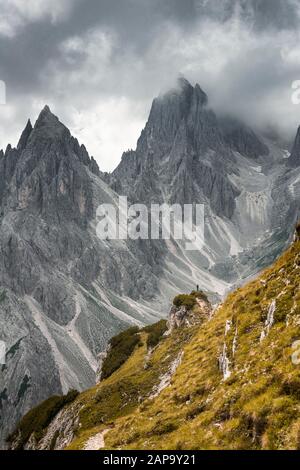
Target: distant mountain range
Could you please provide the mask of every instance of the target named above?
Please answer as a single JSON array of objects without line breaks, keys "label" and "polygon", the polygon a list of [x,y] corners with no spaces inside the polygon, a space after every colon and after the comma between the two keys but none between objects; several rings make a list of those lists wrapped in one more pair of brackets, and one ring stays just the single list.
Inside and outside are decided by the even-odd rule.
[{"label": "distant mountain range", "polygon": [[[259,135],[244,124],[230,117],[218,117],[210,107],[208,98],[199,85],[193,86],[184,79],[180,79],[177,88],[154,100],[148,121],[138,141],[136,150],[125,153],[118,167],[110,174],[103,174],[95,161],[46,106],[33,126],[28,121],[16,149],[8,146],[5,152],[0,151],[0,321],[0,339],[7,344],[6,364],[2,366],[0,377],[0,425],[2,442],[24,413],[50,395],[66,393],[70,389],[82,390],[94,385],[98,364],[97,355],[104,350],[110,338],[128,326],[149,324],[164,316],[170,301],[177,293],[191,291],[198,283],[213,302],[273,261],[289,241],[292,228],[299,216],[300,197],[300,141],[298,132],[291,155],[276,142]],[[156,203],[201,203],[205,205],[205,245],[202,251],[187,252],[179,240],[100,241],[96,235],[96,209],[102,203],[118,204],[118,195],[126,195],[131,202]]]}]

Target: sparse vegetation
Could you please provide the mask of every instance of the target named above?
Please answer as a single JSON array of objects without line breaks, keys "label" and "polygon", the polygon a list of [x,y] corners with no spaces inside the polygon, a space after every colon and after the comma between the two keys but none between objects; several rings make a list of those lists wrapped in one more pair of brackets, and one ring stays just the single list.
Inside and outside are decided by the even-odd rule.
[{"label": "sparse vegetation", "polygon": [[140,335],[141,346],[136,348],[126,362],[109,377],[101,382],[93,389],[82,394],[81,401],[82,408],[80,412],[80,431],[77,437],[68,449],[81,449],[89,433],[92,433],[104,426],[110,425],[118,419],[125,418],[138,409],[145,410],[150,402],[147,398],[151,395],[155,386],[160,382],[160,376],[168,371],[171,363],[177,356],[183,345],[188,341],[189,337],[186,331],[182,330],[176,335],[176,339],[168,337],[163,341],[159,343],[158,347],[153,351],[151,356],[152,366],[148,368],[144,367],[148,348],[147,343],[148,334],[142,328]]},{"label": "sparse vegetation", "polygon": [[190,310],[196,305],[197,301],[197,299],[208,301],[208,299],[205,293],[201,291],[192,291],[191,294],[181,294],[175,297],[173,301],[173,304],[177,307],[185,306],[188,310]]},{"label": "sparse vegetation", "polygon": [[14,439],[18,439],[18,448],[19,450],[23,449],[24,445],[28,440],[30,436],[34,433],[36,439],[39,440],[43,435],[43,433],[52,420],[64,406],[73,402],[80,393],[72,389],[67,395],[61,396],[54,396],[48,399],[30,411],[23,417],[14,433],[8,437],[8,442]]},{"label": "sparse vegetation", "polygon": [[[185,347],[182,363],[168,390],[162,393],[142,411],[135,412],[129,417],[117,420],[115,427],[106,437],[107,448],[114,449],[118,445],[124,449],[293,449],[299,448],[300,423],[298,418],[300,409],[299,386],[299,368],[291,362],[291,344],[300,338],[299,316],[300,292],[300,274],[298,266],[300,242],[296,242],[270,269],[263,272],[258,279],[230,294],[222,306],[211,320],[194,329],[192,338]],[[160,413],[166,423],[174,423],[174,430],[162,435],[149,435],[149,424]],[[226,340],[231,372],[230,378],[223,382],[217,360],[222,348]],[[275,298],[274,323],[262,343],[259,338],[264,327],[270,305]],[[193,304],[191,296],[179,296],[174,303],[178,305]],[[225,324],[228,319],[232,324],[225,338]],[[236,334],[237,340],[235,355],[232,354],[232,345]]]},{"label": "sparse vegetation", "polygon": [[166,320],[162,320],[152,325],[147,326],[142,330],[144,331],[148,334],[147,341],[147,347],[150,348],[154,348],[160,341],[167,329],[167,322]]},{"label": "sparse vegetation", "polygon": [[132,327],[112,338],[109,343],[110,349],[104,361],[103,361],[101,378],[104,379],[109,377],[114,372],[121,367],[121,366],[130,356],[137,345],[141,344],[139,335],[139,331],[138,327]]},{"label": "sparse vegetation", "polygon": [[[135,329],[127,331],[113,339],[108,370],[114,371],[92,389],[81,394],[77,399],[80,405],[80,425],[77,430],[77,434],[69,449],[81,449],[89,437],[104,429],[111,428],[105,437],[106,449],[191,449],[254,449],[300,449],[300,423],[299,366],[292,363],[293,343],[300,339],[300,241],[293,244],[289,249],[271,268],[264,271],[257,279],[229,294],[226,300],[209,320],[204,316],[202,323],[176,329],[169,335],[162,339],[166,323],[160,322],[141,330]],[[153,397],[153,392],[181,352],[183,352],[180,364],[171,378],[169,386]],[[178,296],[174,301],[174,305],[193,305],[194,312],[200,308],[195,299],[202,293],[193,292],[188,295]],[[226,344],[231,375],[225,381],[217,360],[224,348]],[[270,307],[275,300],[276,304],[272,325],[266,331],[266,321]],[[149,355],[149,347],[154,348]],[[131,353],[126,349],[130,346]]]}]

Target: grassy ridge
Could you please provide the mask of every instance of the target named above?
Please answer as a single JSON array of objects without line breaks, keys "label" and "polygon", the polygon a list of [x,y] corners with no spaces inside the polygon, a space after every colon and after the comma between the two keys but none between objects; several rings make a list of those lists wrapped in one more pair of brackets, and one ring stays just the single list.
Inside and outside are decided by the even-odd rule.
[{"label": "grassy ridge", "polygon": [[[257,279],[230,294],[212,316],[191,327],[178,328],[165,337],[166,322],[161,322],[139,331],[132,330],[112,341],[114,351],[107,365],[110,374],[95,387],[79,395],[75,400],[80,407],[80,423],[69,449],[81,449],[89,438],[104,429],[111,428],[105,437],[106,449],[256,449],[300,449],[300,365],[294,364],[292,358],[294,341],[300,340],[300,242],[298,241],[269,269],[264,271]],[[202,315],[195,295],[177,297],[177,306],[193,304],[193,315]],[[168,386],[155,397],[153,392],[172,368],[173,373]],[[225,350],[230,372],[224,379],[218,360]],[[271,304],[275,305],[273,321],[268,323]],[[176,370],[171,367],[180,355],[181,361]]]},{"label": "grassy ridge", "polygon": [[166,337],[161,340],[158,347],[154,349],[150,357],[147,342],[149,334],[142,330],[140,334],[140,341],[131,355],[125,363],[109,377],[101,382],[93,388],[81,394],[78,398],[81,406],[80,417],[80,426],[77,431],[77,437],[68,448],[72,450],[81,449],[88,438],[108,426],[114,426],[118,420],[133,413],[140,407],[147,407],[147,402],[154,388],[160,381],[161,376],[169,370],[171,364],[178,355],[184,345],[190,340],[191,332],[186,329],[179,332],[176,338]]},{"label": "grassy ridge", "polygon": [[12,435],[8,437],[8,441],[11,441],[16,438],[18,439],[18,449],[21,450],[33,433],[37,441],[42,438],[47,427],[63,407],[73,402],[80,393],[72,389],[66,396],[54,396],[49,398],[33,409],[28,412],[21,420],[16,430]]},{"label": "grassy ridge", "polygon": [[[267,270],[255,281],[229,295],[225,303],[218,309],[213,318],[194,331],[192,338],[185,347],[182,362],[173,378],[171,385],[154,400],[143,404],[135,412],[116,421],[114,429],[107,434],[105,440],[107,448],[140,449],[300,449],[300,366],[294,365],[291,359],[293,342],[300,339],[300,243],[296,242],[271,269]],[[231,374],[227,380],[223,380],[218,364],[218,359],[226,342]],[[275,299],[276,303],[274,323],[266,338],[261,341],[261,334],[264,328],[270,305]],[[228,320],[231,326],[225,337],[225,325]],[[236,351],[234,355],[232,349],[234,338],[236,338]]]}]

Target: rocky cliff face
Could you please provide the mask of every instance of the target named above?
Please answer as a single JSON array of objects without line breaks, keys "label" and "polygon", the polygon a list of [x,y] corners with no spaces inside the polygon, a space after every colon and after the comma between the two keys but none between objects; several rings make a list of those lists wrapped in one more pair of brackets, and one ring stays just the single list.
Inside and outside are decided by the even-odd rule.
[{"label": "rocky cliff face", "polygon": [[300,164],[300,128],[299,126],[298,130],[294,144],[292,150],[291,155],[288,162],[290,167],[295,168],[299,168]]},{"label": "rocky cliff face", "polygon": [[180,242],[173,240],[165,250],[165,259],[168,269],[164,274],[164,284],[179,284],[188,290],[187,277],[193,279],[194,283],[211,292],[224,292],[234,283],[253,274],[269,263],[278,255],[289,238],[299,213],[299,166],[292,174],[287,167],[294,161],[295,150],[287,160],[287,151],[281,148],[274,142],[258,135],[246,125],[230,117],[217,116],[210,106],[208,97],[198,85],[194,87],[184,79],[180,79],[177,88],[154,100],[148,121],[138,141],[136,150],[125,153],[120,164],[109,178],[111,186],[121,194],[127,194],[132,201],[179,203],[196,203],[205,205],[205,247],[200,253],[188,253]]},{"label": "rocky cliff face", "polygon": [[185,79],[179,79],[178,88],[154,100],[147,124],[138,141],[136,152],[130,152],[123,155],[122,162],[112,175],[113,183],[120,193],[129,194],[130,199],[148,202],[148,197],[155,198],[160,202],[165,200],[165,193],[168,193],[168,200],[173,203],[192,203],[199,199],[199,191],[211,201],[212,209],[219,215],[232,216],[238,191],[228,178],[224,169],[232,167],[235,160],[234,155],[226,145],[215,115],[208,107],[208,98],[197,84],[194,89]]},{"label": "rocky cliff face", "polygon": [[154,247],[150,250],[141,244],[121,242],[104,243],[97,239],[95,214],[98,205],[104,202],[117,203],[117,196],[100,178],[97,164],[63,124],[45,107],[34,126],[29,121],[15,150],[9,146],[0,156],[0,176],[2,183],[0,197],[0,290],[1,294],[0,313],[0,336],[7,346],[6,364],[2,366],[0,381],[0,438],[4,438],[24,412],[43,399],[56,393],[65,393],[72,388],[81,390],[94,384],[97,367],[97,356],[105,347],[110,337],[130,324],[141,324],[149,322],[160,314],[145,305],[143,310],[138,302],[142,295],[145,301],[154,293],[159,268],[155,258],[158,254]]},{"label": "rocky cliff face", "polygon": [[172,305],[169,315],[167,323],[167,330],[166,334],[171,334],[174,330],[179,328],[190,327],[201,324],[206,321],[210,319],[213,312],[213,308],[206,296],[200,296],[199,294],[198,298],[196,295],[194,304],[192,308],[188,305],[183,304],[181,305]]},{"label": "rocky cliff face", "polygon": [[[154,100],[148,121],[138,141],[136,150],[125,153],[119,166],[111,175],[102,175],[95,161],[46,106],[34,126],[28,122],[17,146],[0,153],[0,337],[7,345],[6,361],[0,377],[0,437],[2,441],[20,417],[34,405],[51,395],[65,393],[71,388],[82,390],[95,383],[98,364],[97,357],[105,349],[109,338],[131,324],[147,324],[164,315],[170,300],[180,291],[189,291],[198,284],[213,298],[218,299],[235,284],[254,274],[273,260],[290,238],[291,228],[299,213],[300,188],[299,167],[293,166],[295,151],[287,161],[287,154],[274,143],[257,135],[246,126],[231,119],[217,116],[210,107],[208,97],[198,85],[194,87],[182,78],[177,88]],[[96,235],[96,208],[102,203],[118,204],[118,194],[127,195],[132,202],[201,203],[205,205],[205,246],[189,253],[181,240],[151,241],[100,241]],[[177,353],[173,364],[180,363]]]}]

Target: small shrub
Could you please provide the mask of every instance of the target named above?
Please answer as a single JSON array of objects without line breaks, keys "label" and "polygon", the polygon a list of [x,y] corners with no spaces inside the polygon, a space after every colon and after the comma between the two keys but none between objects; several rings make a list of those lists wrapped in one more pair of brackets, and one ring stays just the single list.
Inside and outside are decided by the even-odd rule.
[{"label": "small shrub", "polygon": [[159,421],[152,429],[148,434],[149,437],[156,435],[160,436],[166,434],[168,434],[176,430],[178,427],[175,423],[169,422],[163,422]]},{"label": "small shrub", "polygon": [[182,294],[177,296],[176,296],[173,301],[173,304],[177,307],[185,306],[188,310],[190,310],[194,307],[196,303],[196,299],[192,296],[184,294]]},{"label": "small shrub", "polygon": [[197,301],[197,299],[205,300],[207,303],[208,299],[206,295],[203,291],[192,291],[191,294],[181,294],[175,297],[173,301],[173,304],[177,307],[185,306],[186,308],[190,310],[196,305]]},{"label": "small shrub", "polygon": [[186,413],[186,419],[188,420],[192,420],[196,418],[197,416],[205,411],[206,407],[205,403],[203,403],[201,404],[196,406],[190,410]]},{"label": "small shrub", "polygon": [[242,427],[241,431],[246,434],[248,438],[250,438],[252,444],[260,446],[262,445],[261,440],[263,435],[267,428],[268,422],[265,416],[261,416],[256,414],[252,414],[250,415],[243,415],[241,418],[241,427]]},{"label": "small shrub", "polygon": [[147,326],[142,330],[148,333],[147,343],[147,347],[150,348],[154,348],[159,342],[166,331],[167,329],[167,322],[166,320],[162,320],[152,325]]},{"label": "small shrub", "polygon": [[140,345],[141,343],[138,333],[139,333],[138,327],[132,327],[112,338],[109,343],[110,349],[106,357],[103,362],[101,378],[103,379],[107,378],[113,374],[117,370],[122,366],[131,355],[137,345]]},{"label": "small shrub", "polygon": [[296,378],[295,379],[287,380],[283,382],[281,389],[281,393],[288,396],[294,397],[298,400],[300,400],[300,379]]},{"label": "small shrub", "polygon": [[196,298],[198,298],[207,302],[208,300],[208,298],[206,294],[202,291],[192,291],[190,295]]},{"label": "small shrub", "polygon": [[184,395],[180,395],[176,393],[173,398],[173,400],[177,405],[186,403],[188,401],[191,399],[191,395],[189,394]]}]

